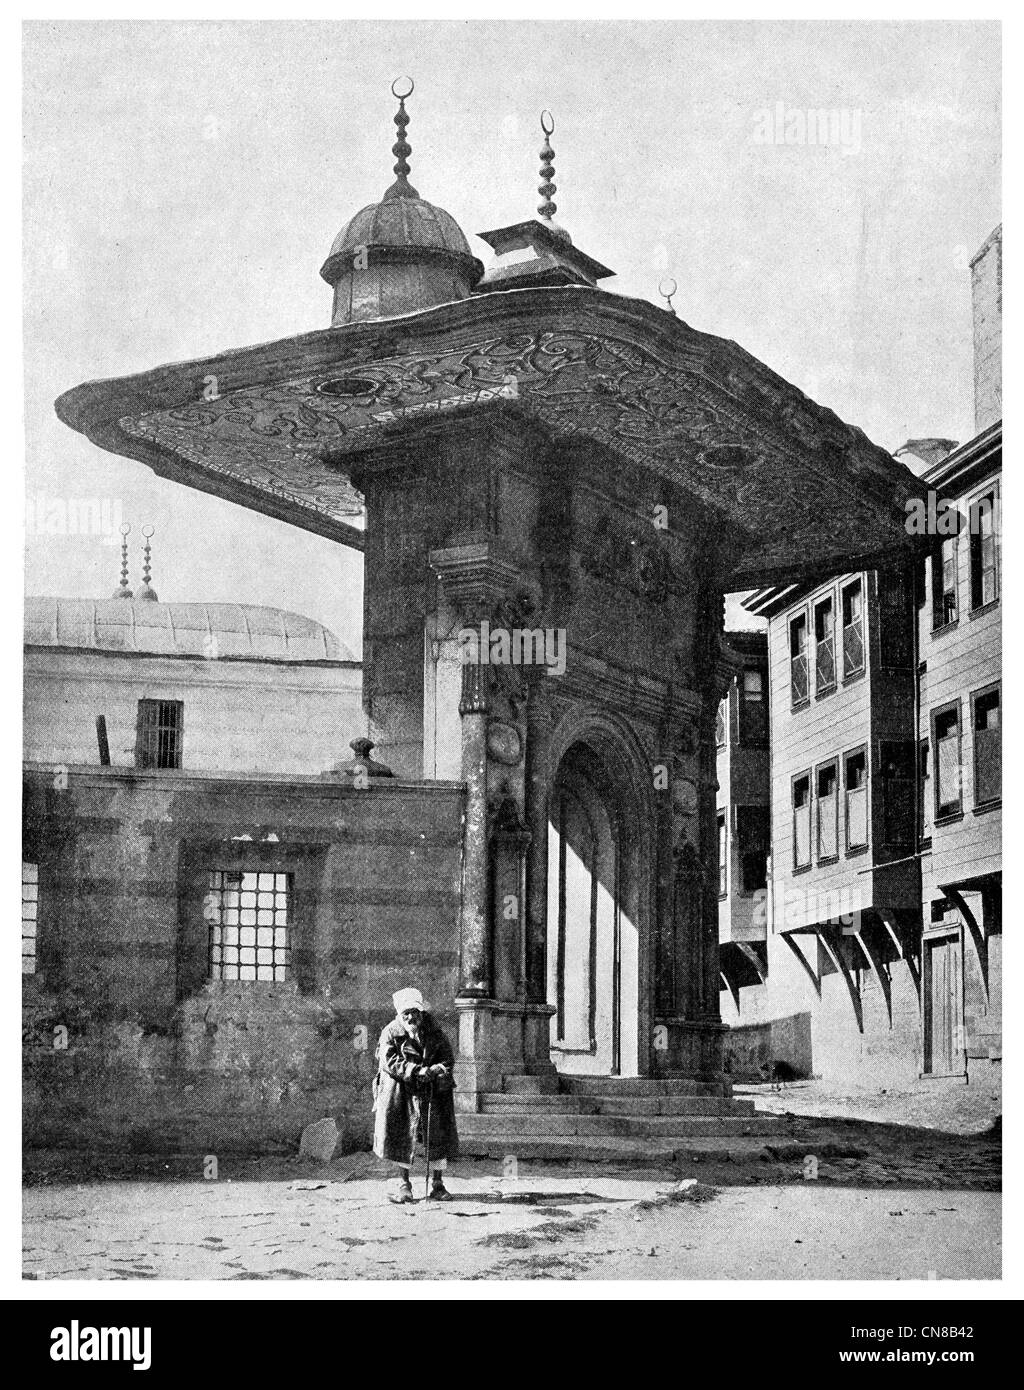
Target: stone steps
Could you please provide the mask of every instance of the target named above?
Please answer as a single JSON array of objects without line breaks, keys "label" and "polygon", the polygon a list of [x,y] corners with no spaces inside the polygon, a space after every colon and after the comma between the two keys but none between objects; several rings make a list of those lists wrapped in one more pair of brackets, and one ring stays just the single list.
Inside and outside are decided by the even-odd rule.
[{"label": "stone steps", "polygon": [[553,1136],[608,1137],[648,1139],[667,1137],[677,1138],[735,1136],[750,1136],[772,1133],[778,1122],[776,1117],[750,1114],[649,1116],[565,1113],[539,1111],[528,1114],[484,1112],[459,1114],[458,1121],[459,1136],[525,1143]]},{"label": "stone steps", "polygon": [[736,1101],[719,1096],[661,1095],[540,1095],[497,1093],[486,1093],[481,1096],[481,1112],[489,1114],[520,1115],[524,1117],[547,1113],[558,1114],[635,1116],[741,1116],[755,1114],[755,1103],[750,1100]]},{"label": "stone steps", "polygon": [[744,1162],[756,1161],[763,1151],[764,1140],[756,1137],[669,1138],[651,1139],[608,1136],[519,1136],[514,1145],[507,1140],[485,1134],[462,1137],[462,1116],[460,1120],[460,1152],[463,1157],[490,1159],[502,1162],[510,1155],[522,1162],[533,1161],[546,1162],[559,1161],[599,1163],[630,1168],[670,1168],[681,1163]]},{"label": "stone steps", "polygon": [[[728,1097],[731,1093],[731,1082],[709,1082],[678,1078],[663,1079],[630,1077],[611,1077],[563,1074],[558,1078],[560,1092],[564,1094],[602,1096],[608,1095],[641,1097],[660,1096],[709,1096]],[[507,1081],[511,1079],[507,1077],[504,1089],[508,1091]]]}]

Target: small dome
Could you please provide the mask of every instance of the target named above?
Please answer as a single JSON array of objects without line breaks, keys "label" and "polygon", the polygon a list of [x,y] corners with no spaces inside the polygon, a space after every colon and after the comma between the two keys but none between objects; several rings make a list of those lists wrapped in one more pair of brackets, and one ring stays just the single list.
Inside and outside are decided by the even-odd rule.
[{"label": "small dome", "polygon": [[380,203],[361,208],[339,234],[320,273],[335,291],[331,326],[397,316],[468,298],[484,271],[481,262],[472,256],[466,238],[449,213],[409,192],[407,184],[401,192],[390,191]]},{"label": "small dome", "polygon": [[410,146],[405,136],[409,120],[404,103],[414,86],[408,78],[408,89],[403,96],[391,85],[400,105],[394,121],[399,136],[391,151],[397,156],[396,178],[379,203],[368,205],[355,214],[337,237],[319,274],[335,291],[331,326],[401,316],[467,298],[484,273],[482,263],[471,255],[466,238],[450,214],[421,198],[408,179]]},{"label": "small dome", "polygon": [[25,599],[25,646],[216,659],[293,661],[355,661],[354,654],[325,627],[309,617],[270,607],[230,603],[160,603],[154,600],[114,598],[99,600],[30,596]]}]

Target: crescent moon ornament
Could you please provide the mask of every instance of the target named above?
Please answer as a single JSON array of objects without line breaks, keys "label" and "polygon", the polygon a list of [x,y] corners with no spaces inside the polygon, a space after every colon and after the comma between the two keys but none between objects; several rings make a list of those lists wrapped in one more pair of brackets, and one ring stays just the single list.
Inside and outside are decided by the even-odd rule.
[{"label": "crescent moon ornament", "polygon": [[[391,86],[392,93],[398,100],[404,100],[410,96],[414,90],[414,80],[410,77],[406,76],[395,79]],[[403,91],[398,89],[406,85],[408,89]]]}]

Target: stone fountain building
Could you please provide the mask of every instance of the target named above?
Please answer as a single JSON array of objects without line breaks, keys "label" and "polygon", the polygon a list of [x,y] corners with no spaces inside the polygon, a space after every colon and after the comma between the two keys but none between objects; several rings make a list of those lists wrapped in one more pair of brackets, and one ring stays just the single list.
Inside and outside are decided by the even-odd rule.
[{"label": "stone fountain building", "polygon": [[[72,898],[82,798],[94,822],[138,796],[161,799],[164,830],[185,848],[163,861],[168,881],[237,861],[242,823],[275,828],[271,849],[255,835],[256,859],[289,864],[301,882],[304,921],[286,1013],[294,1031],[306,1001],[317,1000],[316,1029],[338,1053],[288,1123],[361,1107],[373,1060],[339,1060],[361,1027],[373,1038],[394,987],[417,981],[458,1036],[458,1098],[470,1135],[493,1095],[563,1091],[613,1077],[719,1097],[727,1121],[719,995],[715,716],[731,672],[720,651],[725,592],[906,561],[905,502],[920,489],[909,470],[733,343],[696,330],[673,313],[599,288],[611,271],[578,249],[553,219],[552,149],[545,139],[540,217],[481,234],[496,254],[486,272],[452,218],[411,187],[404,99],[400,103],[394,184],[340,232],[321,271],[334,294],[331,326],[285,340],[73,388],[56,402],[60,418],[104,449],[139,460],[160,474],[365,551],[363,702],[379,760],[394,774],[258,783],[229,797],[163,773],[160,787],[115,788],[117,769],[71,769],[70,810],[48,790],[40,824],[60,822],[64,902]],[[160,1015],[163,1077],[231,1095],[230,1062],[194,1044],[197,1021],[285,1009],[283,985],[222,983],[207,966],[198,887],[150,934],[164,952],[139,1005]]]}]

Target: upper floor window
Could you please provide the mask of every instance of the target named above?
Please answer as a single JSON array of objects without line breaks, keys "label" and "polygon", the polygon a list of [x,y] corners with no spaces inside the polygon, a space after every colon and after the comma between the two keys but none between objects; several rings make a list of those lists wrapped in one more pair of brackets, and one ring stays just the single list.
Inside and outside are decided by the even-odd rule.
[{"label": "upper floor window", "polygon": [[791,690],[791,702],[794,707],[806,702],[809,698],[808,658],[807,653],[807,617],[805,613],[791,619],[789,628],[790,644]]},{"label": "upper floor window", "polygon": [[292,876],[286,873],[215,870],[209,872],[208,889],[204,902],[204,915],[208,928],[209,978],[217,980],[254,981],[285,981],[290,974]]},{"label": "upper floor window", "polygon": [[994,489],[972,503],[970,519],[971,606],[975,609],[994,601],[999,596],[999,560],[998,491]]},{"label": "upper floor window", "polygon": [[811,861],[810,838],[810,774],[805,774],[793,779],[792,789],[793,805],[793,829],[794,867],[799,868],[808,866]]},{"label": "upper floor window", "polygon": [[957,590],[957,569],[958,543],[956,535],[943,539],[941,550],[932,557],[932,622],[933,630],[955,623],[958,617]]},{"label": "upper floor window", "polygon": [[935,783],[935,818],[958,814],[962,811],[962,782],[960,708],[958,703],[933,714],[933,732]]},{"label": "upper floor window", "polygon": [[739,805],[735,808],[736,820],[736,834],[741,880],[741,892],[746,895],[754,893],[767,886],[767,864],[770,847],[770,811],[767,805]]},{"label": "upper floor window", "polygon": [[863,671],[865,664],[864,622],[863,609],[863,588],[861,579],[857,579],[842,589],[843,649],[843,669],[844,679]]},{"label": "upper floor window", "polygon": [[38,864],[22,861],[22,974],[35,974],[37,961],[38,891]]},{"label": "upper floor window", "polygon": [[816,777],[817,825],[817,856],[819,860],[834,859],[838,853],[838,780],[836,763],[833,761],[817,769]]},{"label": "upper floor window", "polygon": [[136,767],[143,769],[180,769],[182,764],[183,726],[183,701],[143,699],[138,702],[136,753]]},{"label": "upper floor window", "polygon": [[972,694],[972,717],[974,741],[974,793],[975,805],[979,806],[996,801],[1001,797],[1001,743],[1000,720],[1000,692],[999,687]]},{"label": "upper floor window", "polygon": [[868,839],[867,766],[865,750],[861,749],[846,755],[844,773],[845,789],[846,837],[847,851],[867,847]]},{"label": "upper floor window", "polygon": [[917,750],[915,740],[882,740],[879,745],[879,761],[881,774],[883,842],[889,846],[910,846],[914,844],[916,831],[915,786]]},{"label": "upper floor window", "polygon": [[715,737],[717,747],[724,747],[727,741],[728,707],[729,701],[726,695],[717,707]]},{"label": "upper floor window", "polygon": [[922,841],[930,841],[932,832],[931,750],[929,740],[923,739],[919,743],[918,784],[918,821],[919,833]]},{"label": "upper floor window", "polygon": [[752,745],[761,744],[767,741],[768,731],[768,717],[764,675],[760,668],[744,668],[741,680],[740,697],[741,743]]},{"label": "upper floor window", "polygon": [[818,696],[829,693],[836,688],[835,617],[833,599],[830,597],[814,605],[815,645],[815,691]]},{"label": "upper floor window", "polygon": [[718,812],[717,823],[718,867],[718,885],[720,897],[726,897],[728,889],[728,838],[726,812]]}]

